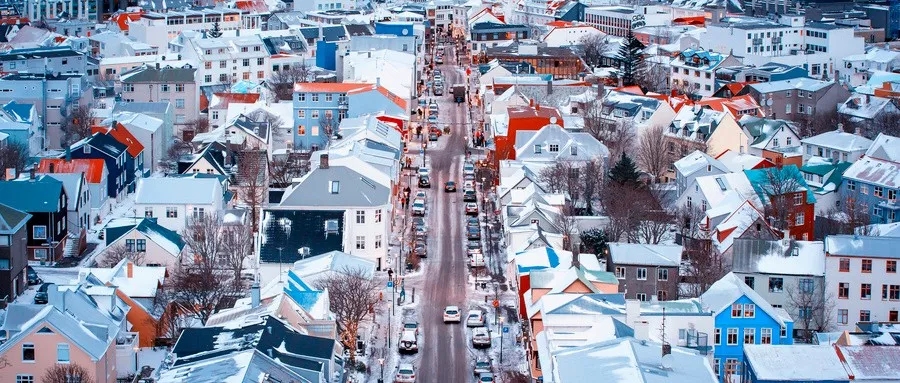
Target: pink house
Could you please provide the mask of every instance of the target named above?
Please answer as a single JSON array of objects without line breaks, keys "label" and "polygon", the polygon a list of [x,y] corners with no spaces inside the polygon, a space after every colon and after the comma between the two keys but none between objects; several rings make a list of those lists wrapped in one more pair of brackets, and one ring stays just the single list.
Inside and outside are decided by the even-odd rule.
[{"label": "pink house", "polygon": [[7,363],[0,371],[0,382],[14,382],[21,383],[40,382],[44,373],[57,364],[76,364],[88,370],[96,383],[115,383],[117,376],[123,377],[135,370],[118,372],[117,358],[122,358],[122,348],[129,347],[133,351],[134,347],[129,340],[132,334],[124,331],[125,317],[127,309],[114,294],[105,301],[100,296],[90,297],[83,286],[62,286],[51,285],[47,295],[49,303],[45,305],[27,304],[12,304],[7,307],[6,321],[0,329],[3,342],[0,346],[0,358]]}]

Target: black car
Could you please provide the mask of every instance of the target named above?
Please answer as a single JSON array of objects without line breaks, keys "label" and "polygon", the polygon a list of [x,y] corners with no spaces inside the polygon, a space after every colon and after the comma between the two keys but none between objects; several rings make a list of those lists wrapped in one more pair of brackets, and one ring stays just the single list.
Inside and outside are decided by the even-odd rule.
[{"label": "black car", "polygon": [[471,240],[480,239],[481,237],[481,232],[480,228],[467,227],[466,231],[467,239]]},{"label": "black car", "polygon": [[414,217],[412,220],[412,224],[415,226],[427,226],[424,218],[422,217]]},{"label": "black car", "polygon": [[419,177],[418,182],[418,186],[421,188],[430,188],[431,184],[430,185],[430,180],[428,176],[423,175]]},{"label": "black car", "polygon": [[472,189],[468,189],[464,191],[463,196],[463,201],[466,202],[476,202],[477,200],[476,192]]},{"label": "black car", "polygon": [[26,274],[27,284],[30,285],[37,285],[42,283],[43,282],[34,269],[30,266],[26,266]]},{"label": "black car", "polygon": [[48,304],[48,291],[49,287],[53,283],[43,283],[38,289],[37,293],[35,294],[34,301],[35,304]]},{"label": "black car", "polygon": [[456,185],[457,184],[453,181],[447,181],[444,188],[445,192],[454,192],[457,190]]}]

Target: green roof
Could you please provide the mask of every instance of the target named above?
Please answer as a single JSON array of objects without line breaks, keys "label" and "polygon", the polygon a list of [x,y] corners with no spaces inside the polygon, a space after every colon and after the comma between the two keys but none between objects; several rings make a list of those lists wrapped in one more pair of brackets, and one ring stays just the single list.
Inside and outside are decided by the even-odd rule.
[{"label": "green roof", "polygon": [[618,285],[619,281],[615,276],[615,274],[607,271],[589,270],[583,268],[579,268],[579,272],[583,274],[587,280]]},{"label": "green roof", "polygon": [[[163,227],[158,224],[156,218],[138,218],[134,220],[135,223],[106,227],[105,234],[106,245],[110,246],[127,233],[133,230],[137,230],[156,242],[160,240],[168,241],[172,245],[180,251],[186,246],[179,234]],[[163,243],[157,243],[162,247],[167,248]]]},{"label": "green roof", "polygon": [[43,176],[39,176],[33,179],[28,179],[8,181],[0,181],[0,203],[21,211],[29,213],[42,212],[50,213],[59,211],[60,196],[64,193],[63,184],[62,182],[51,177]]},{"label": "green roof", "polygon": [[31,217],[31,215],[3,204],[0,204],[0,234],[11,235],[19,231],[27,222]]},{"label": "green roof", "polygon": [[[809,163],[801,168],[801,172],[818,175],[823,177],[829,174],[828,178],[823,180],[821,187],[809,187],[816,193],[823,193],[836,191],[843,181],[843,173],[853,164],[849,162],[840,162],[836,163],[824,162],[816,162],[811,164]],[[833,184],[833,187],[828,187],[829,184]]]}]

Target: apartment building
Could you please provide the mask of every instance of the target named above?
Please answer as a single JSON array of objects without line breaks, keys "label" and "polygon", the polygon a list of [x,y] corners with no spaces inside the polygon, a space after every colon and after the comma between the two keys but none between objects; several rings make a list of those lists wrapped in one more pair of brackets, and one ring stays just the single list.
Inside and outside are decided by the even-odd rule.
[{"label": "apartment building", "polygon": [[169,102],[173,105],[175,114],[174,119],[175,128],[180,131],[188,122],[198,117],[200,112],[199,89],[195,81],[196,69],[189,66],[176,68],[168,66],[161,67],[157,62],[156,66],[144,66],[125,73],[121,74],[122,91],[121,96],[124,102],[153,102],[158,101]]},{"label": "apartment building", "polygon": [[271,57],[261,37],[257,35],[236,36],[213,38],[203,38],[199,32],[186,32],[181,34],[169,46],[170,51],[179,55],[181,59],[197,61],[197,69],[196,78],[199,85],[204,86],[219,84],[231,84],[244,80],[252,81],[258,83],[268,78],[272,73]]},{"label": "apartment building", "polygon": [[688,48],[682,51],[670,62],[672,86],[682,93],[698,97],[709,97],[718,90],[716,84],[717,72],[720,68],[741,64],[740,60],[733,56],[701,49]]},{"label": "apartment building", "polygon": [[87,76],[80,73],[45,74],[39,73],[15,73],[0,78],[0,104],[5,104],[12,101],[23,104],[33,104],[44,125],[43,135],[45,147],[49,149],[61,149],[61,141],[62,135],[61,126],[65,110],[90,98],[91,92],[84,92],[87,87]]},{"label": "apartment building", "polygon": [[827,236],[825,240],[826,265],[825,270],[826,296],[833,298],[836,329],[840,331],[847,330],[855,330],[857,322],[895,322],[900,321],[900,276],[897,272],[897,264],[900,257],[896,250],[900,243],[900,239],[893,237],[880,237],[845,235]]},{"label": "apartment building", "polygon": [[608,35],[622,37],[626,36],[631,30],[649,26],[663,26],[671,24],[672,19],[672,15],[664,6],[648,5],[635,7],[621,6],[610,6],[590,7],[585,10],[584,22],[597,28]]},{"label": "apartment building", "polygon": [[142,13],[140,19],[129,23],[129,35],[154,47],[163,48],[167,46],[168,42],[176,37],[183,31],[198,31],[211,30],[214,24],[218,23],[220,29],[224,31],[241,29],[243,26],[242,11],[237,9],[219,8],[212,9],[194,9],[183,11],[171,11],[163,13],[155,12],[148,12]]}]

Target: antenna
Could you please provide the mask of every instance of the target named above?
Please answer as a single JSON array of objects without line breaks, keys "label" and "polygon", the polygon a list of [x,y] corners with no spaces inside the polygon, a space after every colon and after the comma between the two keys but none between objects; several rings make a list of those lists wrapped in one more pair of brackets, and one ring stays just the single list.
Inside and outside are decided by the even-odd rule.
[{"label": "antenna", "polygon": [[662,348],[662,357],[671,354],[671,347],[666,340],[666,334],[665,330],[666,322],[666,311],[664,306],[662,309],[661,338]]}]

